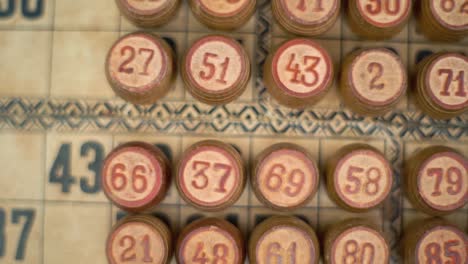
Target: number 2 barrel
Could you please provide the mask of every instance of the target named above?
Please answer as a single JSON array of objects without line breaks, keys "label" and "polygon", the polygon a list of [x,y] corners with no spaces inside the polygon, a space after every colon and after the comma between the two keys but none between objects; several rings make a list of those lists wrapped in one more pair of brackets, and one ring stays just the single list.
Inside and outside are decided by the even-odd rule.
[{"label": "number 2 barrel", "polygon": [[344,61],[341,74],[340,89],[343,99],[347,106],[359,114],[371,116],[377,116],[382,115],[394,108],[404,96],[406,92],[408,80],[406,70],[399,56],[389,49],[381,48],[374,48],[372,49],[363,49],[355,51],[348,55]]},{"label": "number 2 barrel", "polygon": [[172,255],[172,235],[168,227],[160,220],[151,216],[145,215],[127,217],[120,221],[113,229],[107,239],[106,253],[109,264],[139,263],[166,264],[170,263]]},{"label": "number 2 barrel", "polygon": [[468,57],[464,55],[456,53],[447,53],[443,52],[434,54],[424,59],[418,66],[418,72],[416,78],[416,100],[422,110],[427,114],[435,118],[442,119],[447,119],[455,117],[465,113],[468,109]]},{"label": "number 2 barrel", "polygon": [[463,207],[468,203],[468,159],[457,151],[451,148],[443,146],[432,146],[419,151],[406,162],[405,175],[405,186],[406,195],[414,206],[418,209],[430,215],[445,215]]},{"label": "number 2 barrel", "polygon": [[163,40],[151,34],[139,32],[126,35],[121,38],[113,45],[108,54],[106,62],[106,74],[109,82],[115,93],[123,99],[135,104],[148,104],[153,103],[164,96],[170,89],[175,77],[176,69],[173,52],[168,44]]},{"label": "number 2 barrel", "polygon": [[170,167],[168,159],[163,152],[156,147],[147,143],[137,142],[129,142],[114,149],[105,159],[102,171],[102,179],[103,190],[107,197],[117,206],[122,209],[132,212],[140,212],[151,208],[156,205],[165,197],[169,183]]},{"label": "number 2 barrel", "polygon": [[177,187],[182,198],[188,203],[201,210],[208,211],[218,211],[226,208],[234,204],[240,197],[244,189],[246,181],[244,162],[239,152],[232,146],[222,142],[213,140],[205,140],[197,143],[191,146],[184,152],[178,165],[175,177]]},{"label": "number 2 barrel", "polygon": [[182,230],[177,242],[176,251],[176,260],[178,264],[193,263],[225,263],[240,264],[244,263],[245,255],[244,244],[244,240],[239,229],[230,223],[224,220],[216,218],[205,218],[194,221]]},{"label": "number 2 barrel", "polygon": [[314,230],[306,223],[299,218],[287,216],[274,216],[269,218],[257,225],[251,234],[248,246],[249,259],[250,263],[262,264],[279,263],[305,263],[309,264],[314,263],[319,263],[320,253],[320,249],[318,240]]},{"label": "number 2 barrel", "polygon": [[380,151],[366,144],[351,144],[342,148],[327,161],[326,170],[326,185],[329,195],[338,205],[347,210],[354,212],[365,212],[382,204],[389,194],[393,183],[393,174],[389,163]]}]

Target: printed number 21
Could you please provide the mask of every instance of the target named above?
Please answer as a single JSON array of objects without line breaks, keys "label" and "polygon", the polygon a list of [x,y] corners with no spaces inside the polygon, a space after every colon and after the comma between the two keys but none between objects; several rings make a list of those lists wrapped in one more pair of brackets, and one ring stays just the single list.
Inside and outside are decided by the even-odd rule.
[{"label": "printed number 21", "polygon": [[[49,175],[49,182],[63,185],[62,186],[62,192],[66,193],[70,192],[71,185],[75,183],[76,179],[71,173],[72,145],[71,143],[67,143],[61,145],[55,160],[51,168]],[[86,142],[81,146],[80,155],[83,158],[90,157],[94,157],[93,161],[88,164],[88,168],[94,175],[94,183],[90,184],[89,180],[85,178],[80,178],[80,188],[84,193],[93,194],[99,192],[101,188],[100,176],[101,172],[101,167],[104,157],[104,151],[103,147],[100,143],[89,141],[91,142]]]},{"label": "printed number 21", "polygon": [[[22,230],[19,238],[15,256],[15,260],[23,260],[25,257],[25,251],[28,238],[34,221],[35,215],[35,211],[32,209],[12,209],[11,222],[14,224],[19,224],[22,218],[25,218]],[[7,219],[5,210],[2,208],[0,208],[0,259],[6,255],[6,229]]]},{"label": "printed number 21", "polygon": [[[43,13],[44,7],[44,0],[21,0],[21,10],[24,17],[32,19],[40,17]],[[13,16],[16,8],[16,4],[19,0],[6,0],[0,2],[0,18],[7,18]],[[6,1],[6,5],[2,4]]]}]

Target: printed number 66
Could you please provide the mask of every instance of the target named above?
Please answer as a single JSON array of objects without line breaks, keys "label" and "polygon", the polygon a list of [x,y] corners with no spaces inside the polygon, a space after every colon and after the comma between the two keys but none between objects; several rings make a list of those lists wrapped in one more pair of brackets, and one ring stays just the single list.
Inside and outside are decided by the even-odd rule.
[{"label": "printed number 66", "polygon": [[[23,16],[27,18],[32,19],[40,17],[43,13],[44,7],[44,0],[21,0],[21,11]],[[14,15],[16,8],[16,4],[20,0],[6,0],[6,5],[3,4],[4,1],[0,1],[0,19],[4,18],[8,18]]]}]

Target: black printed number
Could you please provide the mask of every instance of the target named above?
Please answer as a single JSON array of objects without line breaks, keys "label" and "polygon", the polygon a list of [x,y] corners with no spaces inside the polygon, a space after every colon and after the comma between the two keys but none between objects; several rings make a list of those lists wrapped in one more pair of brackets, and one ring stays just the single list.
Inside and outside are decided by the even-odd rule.
[{"label": "black printed number", "polygon": [[39,17],[43,14],[44,8],[44,1],[42,0],[0,0],[0,18],[8,18],[14,15],[18,3],[21,2],[21,12],[23,16],[30,19],[34,19]]},{"label": "black printed number", "polygon": [[[35,216],[35,209],[11,209],[11,223],[15,225],[22,224],[23,226],[21,230],[16,249],[15,260],[24,260],[25,256],[25,251],[27,244],[28,239],[31,232],[32,226],[34,222]],[[6,232],[7,218],[7,213],[4,209],[0,207],[0,261],[6,254],[6,240],[7,236]]]},{"label": "black printed number", "polygon": [[[88,170],[94,175],[94,179],[92,181],[84,176],[81,176],[79,181],[81,190],[85,193],[92,194],[98,193],[101,189],[100,177],[102,164],[104,157],[104,148],[99,142],[89,141],[83,144],[80,149],[80,157],[87,160],[91,160],[88,164]],[[76,177],[71,174],[72,147],[72,143],[66,143],[61,145],[58,152],[49,174],[49,183],[62,184],[62,192],[69,193],[72,185],[76,183]]]}]

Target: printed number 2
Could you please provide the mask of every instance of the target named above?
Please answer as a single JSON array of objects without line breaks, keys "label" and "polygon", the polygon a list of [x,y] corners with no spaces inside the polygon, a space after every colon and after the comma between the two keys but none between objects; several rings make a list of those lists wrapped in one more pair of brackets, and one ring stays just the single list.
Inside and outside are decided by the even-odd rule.
[{"label": "printed number 2", "polygon": [[[102,164],[104,157],[104,148],[100,143],[89,141],[91,142],[86,142],[81,146],[80,155],[83,158],[88,157],[92,154],[94,154],[94,160],[88,164],[88,169],[94,173],[94,183],[90,184],[89,180],[85,178],[80,178],[80,188],[84,193],[93,194],[99,192],[101,189],[100,177]],[[63,185],[62,186],[62,192],[69,193],[71,186],[76,181],[75,177],[71,175],[71,151],[72,147],[71,143],[66,143],[61,146],[49,174],[49,182]]]},{"label": "printed number 2", "polygon": [[[44,1],[42,0],[22,0],[21,3],[21,10],[24,17],[32,19],[40,17],[43,13],[44,7]],[[5,1],[0,1],[0,19],[3,18],[7,18],[13,16],[14,13],[16,8],[16,3],[20,1],[18,0],[6,0],[6,5],[1,4]],[[33,4],[35,1],[35,5]]]},{"label": "printed number 2", "polygon": [[[22,218],[25,218],[22,230],[19,238],[15,256],[15,260],[23,260],[25,257],[25,251],[28,238],[31,231],[35,216],[35,211],[32,209],[12,209],[11,220],[12,224],[19,224]],[[5,210],[2,208],[0,208],[0,259],[5,256],[6,250],[6,227],[7,219]]]}]

